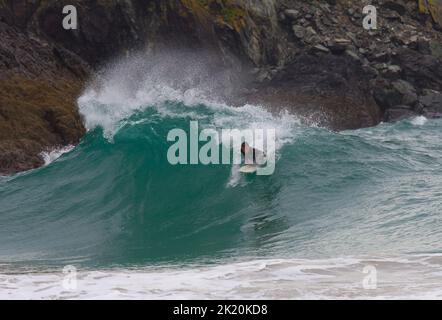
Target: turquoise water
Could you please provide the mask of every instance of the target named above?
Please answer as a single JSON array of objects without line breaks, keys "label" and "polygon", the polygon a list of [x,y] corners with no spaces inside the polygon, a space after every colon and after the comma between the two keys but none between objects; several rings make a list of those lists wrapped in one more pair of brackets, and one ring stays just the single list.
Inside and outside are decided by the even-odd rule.
[{"label": "turquoise water", "polygon": [[[219,91],[228,92],[232,84],[228,74],[214,77],[212,70],[200,55],[187,57],[173,53],[150,59],[143,57],[112,66],[85,90],[77,102],[88,132],[79,145],[42,154],[48,165],[35,170],[8,177],[0,177],[0,298],[169,298],[267,299],[290,298],[442,298],[439,285],[442,281],[442,147],[442,120],[428,120],[422,117],[360,130],[332,132],[287,112],[275,114],[263,107],[250,105],[231,107],[216,96]],[[276,169],[271,176],[241,175],[237,165],[171,165],[167,160],[168,132],[179,127],[188,133],[190,121],[198,121],[200,129],[274,129],[276,133]],[[72,291],[62,285],[66,264],[78,269],[79,289]],[[366,290],[362,285],[367,265],[370,271],[377,267],[378,285],[377,290]]]},{"label": "turquoise water", "polygon": [[[220,261],[238,258],[278,258],[283,257],[317,259],[353,256],[387,256],[441,252],[442,229],[440,213],[442,209],[442,180],[441,121],[419,118],[394,124],[382,124],[378,127],[337,133],[318,128],[305,126],[287,115],[274,116],[257,107],[237,109],[202,105],[186,106],[182,101],[161,103],[162,109],[144,106],[117,123],[112,134],[105,134],[103,127],[97,126],[90,130],[79,146],[45,167],[0,181],[0,262],[27,266],[75,264],[92,267],[162,265]],[[202,127],[211,127],[218,122],[230,125],[265,121],[269,116],[284,138],[280,141],[275,173],[270,176],[241,176],[235,173],[231,165],[170,165],[165,157],[171,143],[166,140],[168,130],[175,128],[189,129],[189,120],[198,118]],[[179,110],[189,111],[180,115]]]}]

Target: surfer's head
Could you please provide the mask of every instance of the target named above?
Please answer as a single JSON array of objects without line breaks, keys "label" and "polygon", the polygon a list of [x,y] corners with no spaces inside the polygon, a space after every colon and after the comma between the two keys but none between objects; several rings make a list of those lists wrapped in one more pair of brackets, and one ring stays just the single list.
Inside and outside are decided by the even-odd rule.
[{"label": "surfer's head", "polygon": [[244,141],[241,145],[241,152],[243,155],[249,150],[250,146],[245,142]]}]

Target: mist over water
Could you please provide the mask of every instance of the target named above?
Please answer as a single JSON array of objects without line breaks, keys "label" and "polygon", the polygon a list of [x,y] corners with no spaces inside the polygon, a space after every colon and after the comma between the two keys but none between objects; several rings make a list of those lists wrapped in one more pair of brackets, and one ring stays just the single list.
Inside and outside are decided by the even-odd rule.
[{"label": "mist over water", "polygon": [[[163,277],[175,277],[184,283],[199,276],[191,272],[193,264],[202,268],[202,278],[218,279],[220,286],[215,297],[223,297],[228,291],[241,298],[257,298],[252,292],[262,292],[275,286],[275,281],[286,281],[287,291],[270,290],[267,297],[308,297],[309,292],[321,297],[340,295],[350,298],[356,296],[363,266],[371,263],[379,266],[379,273],[396,284],[380,293],[388,297],[398,296],[402,287],[394,275],[399,270],[415,284],[412,290],[440,294],[430,283],[440,283],[442,187],[441,120],[427,120],[422,117],[372,128],[336,133],[320,128],[303,125],[297,116],[285,112],[274,114],[262,106],[245,105],[233,108],[222,98],[235,90],[239,80],[229,71],[214,73],[210,54],[164,52],[150,57],[140,56],[112,65],[93,81],[78,101],[88,132],[81,144],[54,160],[61,152],[47,156],[48,166],[0,180],[0,271],[20,273],[2,280],[22,282],[21,273],[31,273],[38,283],[38,272],[52,272],[69,263],[96,273],[89,278],[90,298],[102,290],[94,284],[93,277],[102,272],[111,272],[109,286],[123,286],[120,277],[126,273],[131,274],[128,284],[135,295],[143,277],[152,281],[157,278],[157,289],[179,298],[180,286],[166,285]],[[198,120],[202,128],[277,129],[277,160],[275,173],[270,176],[242,176],[233,165],[215,165],[171,166],[167,160],[167,133],[174,128],[189,129],[190,120]],[[213,282],[200,280],[186,297],[201,297],[214,286]],[[55,289],[35,297],[61,296]],[[53,284],[58,277],[55,272],[43,279]],[[236,274],[230,283],[216,277],[223,273],[228,280],[231,273]],[[337,290],[324,290],[324,282],[337,286]],[[232,290],[236,282],[251,290]],[[301,279],[305,280],[298,291],[292,289]],[[256,275],[265,280],[258,286]]]},{"label": "mist over water", "polygon": [[187,115],[199,117],[188,108],[199,104],[207,104],[207,108],[225,106],[226,100],[238,94],[239,88],[247,83],[247,73],[241,70],[239,63],[233,61],[228,64],[220,61],[218,56],[210,51],[162,50],[146,54],[138,54],[121,60],[109,65],[100,72],[96,78],[92,80],[90,86],[79,100],[80,111],[84,116],[85,122],[88,129],[98,126],[102,127],[106,134],[111,134],[120,121],[131,116],[137,111],[142,111],[148,108],[156,108],[158,112],[163,112],[166,117],[174,115],[173,110],[168,110],[162,105],[166,102],[181,102],[187,107],[178,109],[176,115],[180,116]]}]

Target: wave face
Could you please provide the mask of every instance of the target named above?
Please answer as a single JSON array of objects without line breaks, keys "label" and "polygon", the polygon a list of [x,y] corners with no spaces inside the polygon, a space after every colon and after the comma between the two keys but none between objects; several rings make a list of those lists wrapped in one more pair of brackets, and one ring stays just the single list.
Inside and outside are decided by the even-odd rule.
[{"label": "wave face", "polygon": [[[221,103],[213,92],[231,82],[228,76],[211,80],[203,62],[187,60],[189,68],[170,77],[171,69],[153,62],[143,69],[144,75],[132,76],[141,69],[138,64],[120,64],[105,72],[99,84],[92,84],[78,102],[89,131],[81,144],[65,153],[55,161],[51,155],[46,155],[48,165],[34,171],[0,179],[0,264],[5,271],[12,266],[31,270],[72,264],[89,268],[164,266],[177,264],[214,263],[221,261],[291,258],[302,259],[323,259],[345,257],[385,257],[440,253],[442,236],[441,212],[442,208],[442,138],[441,121],[421,118],[365,129],[336,133],[312,126],[303,125],[295,116],[286,113],[274,114],[261,107],[248,105],[237,108]],[[274,174],[269,176],[246,176],[238,174],[238,168],[230,165],[169,165],[166,156],[170,143],[165,139],[170,129],[181,128],[188,132],[190,120],[198,120],[201,128],[275,128],[277,136],[277,162]],[[183,62],[182,57],[172,57],[166,62],[169,67]]]}]

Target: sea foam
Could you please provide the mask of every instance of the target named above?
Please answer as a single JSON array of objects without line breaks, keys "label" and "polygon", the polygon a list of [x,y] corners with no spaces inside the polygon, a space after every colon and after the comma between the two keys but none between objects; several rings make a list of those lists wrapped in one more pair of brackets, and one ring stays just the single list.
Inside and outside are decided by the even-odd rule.
[{"label": "sea foam", "polygon": [[[342,258],[313,260],[301,259],[276,259],[254,260],[241,262],[223,263],[214,266],[196,265],[185,267],[172,266],[123,269],[119,268],[105,270],[77,271],[76,287],[67,289],[63,287],[64,274],[60,272],[31,273],[0,275],[0,298],[5,299],[165,299],[442,299],[442,293],[439,284],[442,280],[441,268],[442,256],[434,254],[383,258]],[[378,278],[376,286],[370,289],[364,288],[363,282],[366,275],[363,271],[367,265],[376,266]]]}]

